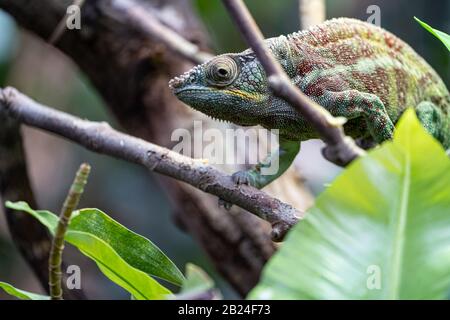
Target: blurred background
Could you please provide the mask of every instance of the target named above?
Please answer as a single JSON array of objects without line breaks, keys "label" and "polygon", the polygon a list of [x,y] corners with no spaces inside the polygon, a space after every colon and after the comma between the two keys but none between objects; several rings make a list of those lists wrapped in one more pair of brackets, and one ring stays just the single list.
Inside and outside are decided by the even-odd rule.
[{"label": "blurred background", "polygon": [[[30,173],[34,190],[40,207],[58,212],[76,170],[81,162],[86,161],[92,165],[93,171],[80,207],[98,207],[132,230],[149,238],[155,243],[183,270],[186,262],[192,262],[201,266],[215,278],[225,297],[235,297],[234,292],[217,276],[200,249],[190,237],[175,227],[171,219],[169,204],[164,191],[146,170],[131,164],[89,152],[73,144],[43,132],[25,127],[23,130]],[[116,128],[121,129],[107,111],[98,95],[84,76],[68,58],[30,34],[19,29],[8,15],[0,10],[0,86],[13,86],[42,103],[88,119],[106,121]],[[438,29],[450,33],[450,0],[398,0],[393,1],[357,0],[328,0],[327,5],[327,18],[346,16],[367,20],[369,15],[366,11],[370,5],[378,5],[381,10],[381,25],[407,42],[432,65],[450,87],[450,56],[443,45],[418,25],[412,18],[416,16]],[[220,2],[216,0],[192,0],[208,31],[216,53],[243,51],[246,47]],[[297,0],[262,1],[258,0],[247,0],[246,2],[266,37],[270,37],[293,32],[299,30],[298,7]],[[42,292],[37,281],[16,250],[9,236],[3,212],[0,212],[0,281],[5,281],[25,290]],[[304,144],[297,165],[314,194],[318,194],[338,173],[339,169],[323,160],[320,155],[320,141],[311,141]],[[105,278],[92,262],[70,248],[66,253],[70,257],[70,261],[81,266],[83,287],[91,299],[129,299],[128,294]],[[0,299],[7,298],[0,291]]]}]

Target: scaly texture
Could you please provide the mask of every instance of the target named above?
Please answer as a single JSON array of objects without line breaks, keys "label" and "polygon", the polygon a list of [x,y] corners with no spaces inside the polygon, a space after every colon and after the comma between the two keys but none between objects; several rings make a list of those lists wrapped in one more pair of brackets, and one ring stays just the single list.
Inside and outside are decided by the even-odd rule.
[{"label": "scaly texture", "polygon": [[[348,135],[371,142],[379,143],[392,137],[395,124],[406,108],[413,107],[425,128],[446,148],[450,148],[450,95],[445,85],[433,68],[408,45],[390,32],[368,23],[353,19],[340,18],[331,20],[305,31],[266,40],[267,45],[290,78],[305,94],[328,110],[332,115],[348,118],[344,128]],[[179,77],[174,78],[169,84],[178,98],[194,108],[210,116],[242,125],[261,125],[269,129],[279,129],[281,138],[278,156],[282,164],[277,174],[262,176],[258,166],[248,171],[236,173],[234,177],[237,183],[248,183],[257,187],[263,187],[281,175],[293,160],[300,147],[293,146],[305,140],[318,137],[312,125],[306,121],[285,101],[272,95],[267,83],[265,72],[251,50],[247,50],[241,53],[221,55],[204,64],[198,66]]]}]

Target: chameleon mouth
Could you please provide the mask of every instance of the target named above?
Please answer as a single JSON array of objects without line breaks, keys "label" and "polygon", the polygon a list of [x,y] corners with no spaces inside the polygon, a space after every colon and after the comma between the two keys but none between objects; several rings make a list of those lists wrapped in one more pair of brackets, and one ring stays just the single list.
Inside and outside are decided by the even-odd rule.
[{"label": "chameleon mouth", "polygon": [[180,88],[171,88],[172,92],[178,97],[182,96],[186,94],[193,93],[191,94],[208,93],[212,91],[210,89],[191,87],[182,87]]},{"label": "chameleon mouth", "polygon": [[181,97],[185,94],[208,94],[214,92],[221,92],[222,94],[226,93],[232,96],[236,96],[242,99],[252,101],[259,101],[262,99],[258,95],[250,94],[237,90],[222,90],[214,88],[204,88],[192,87],[190,86],[177,88],[177,87],[170,86],[169,82],[169,86],[172,91],[177,97]]}]

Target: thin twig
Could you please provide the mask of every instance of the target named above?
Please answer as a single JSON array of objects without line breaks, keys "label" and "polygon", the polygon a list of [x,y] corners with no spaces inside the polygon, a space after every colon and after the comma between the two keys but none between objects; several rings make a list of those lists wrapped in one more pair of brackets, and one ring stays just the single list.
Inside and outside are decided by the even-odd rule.
[{"label": "thin twig", "polygon": [[315,25],[322,23],[326,18],[326,9],[325,0],[298,0],[299,4],[299,18],[302,29],[306,30]]},{"label": "thin twig", "polygon": [[[149,34],[165,44],[169,49],[195,64],[201,64],[213,58],[213,55],[203,51],[196,45],[190,42],[165,25],[161,23],[157,17],[148,12],[150,11],[135,2],[130,0],[112,0],[109,5],[120,8],[122,12],[126,12],[129,18],[129,22],[133,25],[138,27],[145,34]],[[105,12],[109,14],[113,17],[115,11],[109,10]]]},{"label": "thin twig", "polygon": [[243,36],[258,58],[268,77],[269,85],[275,95],[283,99],[292,105],[305,119],[311,123],[320,135],[322,139],[327,145],[323,152],[325,157],[330,161],[341,166],[345,166],[356,158],[366,153],[357,146],[351,138],[345,135],[342,125],[342,120],[334,117],[325,109],[310,99],[292,84],[280,65],[266,47],[263,36],[244,3],[240,0],[223,0],[224,3],[230,14],[234,19]]},{"label": "thin twig", "polygon": [[[54,45],[61,37],[67,29],[67,25],[66,25],[68,14],[66,13],[62,19],[61,19],[53,32],[49,38],[48,41],[49,44]],[[84,0],[74,0],[72,4],[81,8],[84,2]]]},{"label": "thin twig", "polygon": [[[132,0],[113,0],[107,3],[112,7],[117,7],[121,9],[121,12],[126,12],[128,16],[128,21],[142,31],[143,34],[149,34],[165,44],[168,49],[176,53],[195,64],[201,64],[211,59],[213,55],[203,51],[196,45],[190,42],[165,25],[161,23],[157,17],[151,14],[148,10]],[[48,41],[51,44],[55,44],[66,30],[67,13],[60,21]],[[73,5],[83,6],[84,0],[74,0]],[[109,10],[105,12],[113,17],[114,17],[114,10]]]},{"label": "thin twig", "polygon": [[84,120],[39,104],[11,87],[0,90],[0,109],[4,108],[10,116],[28,125],[52,132],[75,142],[93,151],[123,159],[127,161],[143,165],[151,170],[187,183],[205,192],[215,195],[248,211],[271,223],[272,227],[272,240],[281,241],[286,233],[304,214],[291,206],[255,188],[245,185],[237,186],[233,181],[230,176],[200,160],[193,159],[135,137],[121,133],[113,129],[106,123],[101,123]]},{"label": "thin twig", "polygon": [[64,247],[64,239],[72,213],[77,207],[87,181],[90,171],[90,166],[87,164],[82,164],[77,172],[73,182],[63,205],[60,215],[58,223],[52,243],[49,260],[49,287],[50,295],[52,300],[62,300],[63,298],[62,283],[61,285],[62,277],[62,273],[61,269],[62,261],[62,254]]}]

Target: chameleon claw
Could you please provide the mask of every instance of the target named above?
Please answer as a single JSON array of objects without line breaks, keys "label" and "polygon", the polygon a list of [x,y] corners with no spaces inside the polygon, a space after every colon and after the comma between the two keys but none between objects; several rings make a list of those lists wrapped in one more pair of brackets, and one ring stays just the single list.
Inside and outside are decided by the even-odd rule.
[{"label": "chameleon claw", "polygon": [[256,187],[256,182],[254,177],[251,172],[245,171],[238,171],[233,174],[232,177],[233,182],[237,184],[238,185],[249,185],[255,187]]},{"label": "chameleon claw", "polygon": [[[243,184],[252,186],[256,186],[256,183],[254,178],[250,172],[246,171],[239,171],[234,173],[231,177],[233,182],[238,185],[243,185]],[[219,207],[222,207],[227,210],[230,210],[233,205],[233,204],[224,200],[220,198],[219,197],[218,203]]]},{"label": "chameleon claw", "polygon": [[249,184],[249,180],[248,173],[245,171],[239,171],[232,174],[232,178],[233,182],[239,185],[244,184]]}]

